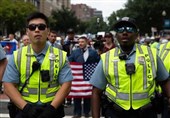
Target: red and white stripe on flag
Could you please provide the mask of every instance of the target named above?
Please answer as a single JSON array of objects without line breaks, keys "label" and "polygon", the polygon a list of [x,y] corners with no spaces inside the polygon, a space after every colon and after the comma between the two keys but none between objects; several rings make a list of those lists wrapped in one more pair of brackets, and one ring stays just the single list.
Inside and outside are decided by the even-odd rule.
[{"label": "red and white stripe on flag", "polygon": [[82,63],[74,62],[70,62],[71,70],[72,70],[73,78],[71,89],[71,90],[68,96],[70,99],[70,97],[74,98],[78,98],[91,97],[92,93],[92,85],[91,85],[88,80],[87,82],[84,78],[83,73],[83,65]]}]

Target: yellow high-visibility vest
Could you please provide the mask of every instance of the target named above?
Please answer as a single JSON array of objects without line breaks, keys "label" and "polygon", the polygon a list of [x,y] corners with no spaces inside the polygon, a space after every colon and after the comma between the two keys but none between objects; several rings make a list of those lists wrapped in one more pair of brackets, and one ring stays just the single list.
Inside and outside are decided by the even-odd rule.
[{"label": "yellow high-visibility vest", "polygon": [[[24,88],[22,93],[21,94],[24,100],[31,102],[31,103],[35,103],[39,101],[43,103],[51,102],[53,100],[56,93],[60,87],[60,86],[57,79],[58,78],[58,74],[60,70],[63,66],[65,62],[66,58],[66,52],[60,50],[56,48],[49,46],[45,56],[41,65],[40,69],[34,72],[33,75],[32,75]],[[14,56],[15,64],[20,73],[20,79],[19,90],[21,89],[24,84],[26,80],[30,75],[32,71],[32,65],[35,60],[36,62],[36,59],[33,53],[33,51],[30,45],[25,47],[24,47],[21,49],[14,52]],[[51,81],[46,82],[42,82],[42,78],[40,72],[42,70],[49,70],[50,80]]]},{"label": "yellow high-visibility vest", "polygon": [[126,64],[125,60],[120,60],[119,58],[120,50],[119,48],[115,48],[101,55],[101,60],[102,58],[104,72],[108,83],[106,87],[105,93],[110,100],[111,100],[121,107],[126,110],[129,110],[130,108],[137,109],[151,102],[150,97],[154,96],[155,86],[156,86],[155,81],[157,68],[157,64],[156,62],[157,58],[156,49],[153,49],[149,47],[136,44],[136,55],[134,64],[136,69],[135,68],[135,73],[129,76],[126,72],[125,64]]},{"label": "yellow high-visibility vest", "polygon": [[166,70],[170,73],[170,60],[169,62],[170,56],[170,42],[163,44],[160,45],[160,48],[159,55],[165,66]]}]

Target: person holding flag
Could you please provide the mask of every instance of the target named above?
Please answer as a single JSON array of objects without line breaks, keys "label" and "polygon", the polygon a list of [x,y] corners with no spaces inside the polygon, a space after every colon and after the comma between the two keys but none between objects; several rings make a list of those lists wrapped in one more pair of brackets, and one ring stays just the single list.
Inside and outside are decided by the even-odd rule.
[{"label": "person holding flag", "polygon": [[[88,46],[88,39],[84,36],[80,36],[82,37],[78,38],[79,48],[76,49],[72,51],[72,52],[68,59],[69,59],[70,62],[77,62],[83,64],[91,63],[90,64],[89,66],[93,65],[93,63],[98,63],[98,62],[100,58],[96,51],[93,49],[89,47]],[[84,96],[83,98],[84,102],[83,100],[83,112],[85,117],[89,117],[90,116],[89,112],[90,114],[91,100],[90,98],[91,96],[90,94],[90,97],[87,97],[85,95],[79,96],[78,97],[78,93],[77,96],[74,96],[74,114],[73,118],[80,118],[82,114],[81,111],[82,113],[81,101],[82,103],[82,96]],[[74,81],[73,79],[72,85],[73,87],[73,82],[76,81],[75,79],[79,79],[78,77],[76,78],[77,77],[74,78],[74,74],[73,70],[72,70]],[[85,74],[84,72],[83,77],[84,79],[86,78],[84,74]],[[85,80],[83,81],[89,81],[89,79],[87,79]],[[89,69],[93,67],[91,67],[87,70],[91,70]],[[72,65],[71,63],[71,67],[72,69]],[[74,86],[78,86],[80,85],[76,85]],[[80,82],[80,80],[77,80],[78,81]],[[84,85],[80,86],[83,87],[83,86]],[[71,90],[73,88],[72,86]],[[86,94],[85,91],[84,94]],[[84,67],[83,70],[84,71]],[[72,90],[71,91],[72,93]]]}]

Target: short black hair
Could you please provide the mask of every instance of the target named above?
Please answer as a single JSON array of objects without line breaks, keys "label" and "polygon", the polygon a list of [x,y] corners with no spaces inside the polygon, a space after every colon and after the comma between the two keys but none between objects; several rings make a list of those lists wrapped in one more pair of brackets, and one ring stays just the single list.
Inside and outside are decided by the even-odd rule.
[{"label": "short black hair", "polygon": [[32,19],[42,18],[40,19],[42,19],[46,22],[47,28],[49,24],[49,21],[46,15],[40,12],[34,12],[32,13],[27,17],[26,22],[27,27],[29,23]]},{"label": "short black hair", "polygon": [[54,30],[50,30],[49,34],[50,33],[56,34],[58,33]]},{"label": "short black hair", "polygon": [[77,40],[82,39],[86,41],[87,42],[88,42],[88,38],[84,36],[79,37]]}]

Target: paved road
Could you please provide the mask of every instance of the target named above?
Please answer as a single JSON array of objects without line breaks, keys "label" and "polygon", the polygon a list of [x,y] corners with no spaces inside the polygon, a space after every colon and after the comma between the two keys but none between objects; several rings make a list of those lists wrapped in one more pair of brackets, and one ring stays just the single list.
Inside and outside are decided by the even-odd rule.
[{"label": "paved road", "polygon": [[[9,118],[7,107],[7,103],[9,100],[4,94],[0,94],[0,118]],[[74,115],[72,113],[73,111],[73,105],[71,106],[66,108],[65,106],[65,115],[67,115],[63,118],[70,118]],[[161,118],[161,116],[158,116],[158,118]]]},{"label": "paved road", "polygon": [[[9,101],[8,97],[3,94],[0,94],[0,118],[9,118],[8,110],[7,109],[7,102]],[[66,114],[65,118],[70,118],[74,115],[72,114],[73,110],[73,105],[69,106],[71,107],[65,107],[65,116]]]}]

